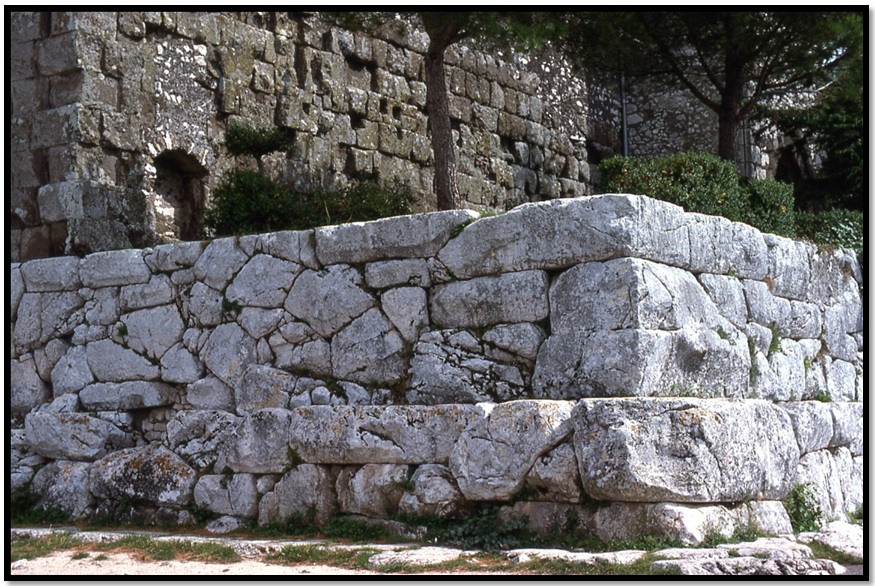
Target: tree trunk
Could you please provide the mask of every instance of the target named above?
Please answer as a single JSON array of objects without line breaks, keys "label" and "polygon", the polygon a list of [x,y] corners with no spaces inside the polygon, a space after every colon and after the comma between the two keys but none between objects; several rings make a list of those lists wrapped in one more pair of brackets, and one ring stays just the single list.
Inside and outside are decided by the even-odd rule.
[{"label": "tree trunk", "polygon": [[448,105],[448,95],[445,78],[444,51],[448,46],[432,38],[425,56],[425,68],[427,95],[426,102],[435,167],[435,185],[438,209],[443,210],[459,209],[462,203],[456,180],[456,163]]},{"label": "tree trunk", "polygon": [[737,151],[736,147],[739,125],[734,110],[729,108],[724,104],[718,115],[718,156],[729,161],[737,162]]}]

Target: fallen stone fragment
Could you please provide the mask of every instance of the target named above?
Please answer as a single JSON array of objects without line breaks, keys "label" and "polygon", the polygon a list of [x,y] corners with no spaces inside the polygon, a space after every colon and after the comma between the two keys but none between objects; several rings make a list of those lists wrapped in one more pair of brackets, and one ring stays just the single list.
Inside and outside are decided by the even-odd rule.
[{"label": "fallen stone fragment", "polygon": [[378,567],[393,564],[401,564],[415,566],[425,566],[439,564],[456,560],[467,552],[459,549],[440,547],[432,547],[428,546],[419,548],[396,551],[387,551],[376,554],[368,560],[369,564]]}]

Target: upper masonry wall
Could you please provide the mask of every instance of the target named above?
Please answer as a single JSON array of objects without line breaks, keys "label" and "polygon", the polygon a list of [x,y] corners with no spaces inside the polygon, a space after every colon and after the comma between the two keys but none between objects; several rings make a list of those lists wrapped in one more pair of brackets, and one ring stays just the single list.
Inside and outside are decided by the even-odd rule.
[{"label": "upper masonry wall", "polygon": [[[399,33],[392,27],[375,37],[327,27],[311,14],[285,13],[86,12],[16,12],[11,14],[12,148],[12,261],[130,247],[197,238],[199,216],[223,172],[239,164],[224,148],[224,130],[231,121],[258,126],[285,125],[296,131],[293,151],[265,159],[265,170],[301,188],[343,186],[352,176],[371,176],[382,182],[398,177],[420,193],[432,194],[433,158],[426,130],[423,55],[428,38],[419,32]],[[588,116],[584,85],[567,70],[518,59],[509,62],[459,46],[448,51],[446,74],[457,147],[460,189],[468,207],[505,209],[523,202],[586,194],[589,173],[583,141]],[[435,209],[427,197],[420,209]]]}]

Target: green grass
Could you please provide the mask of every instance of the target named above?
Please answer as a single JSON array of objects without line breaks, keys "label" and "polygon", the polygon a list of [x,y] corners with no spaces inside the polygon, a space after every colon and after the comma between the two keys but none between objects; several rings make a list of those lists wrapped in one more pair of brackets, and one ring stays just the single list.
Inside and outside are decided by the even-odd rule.
[{"label": "green grass", "polygon": [[354,569],[368,568],[368,559],[380,551],[372,548],[333,549],[318,545],[311,545],[291,545],[283,547],[280,551],[265,556],[264,562],[293,565],[304,564],[317,564]]},{"label": "green grass", "polygon": [[807,544],[812,551],[814,558],[819,559],[828,559],[836,562],[842,565],[855,565],[862,564],[863,560],[854,556],[840,551],[826,544],[814,541]]},{"label": "green grass", "polygon": [[75,548],[82,543],[65,532],[57,532],[45,536],[37,537],[27,537],[15,540],[11,542],[10,547],[11,561],[15,561],[23,559],[33,559],[46,556],[58,551],[62,551]]},{"label": "green grass", "polygon": [[42,557],[58,551],[74,550],[73,559],[82,559],[89,556],[87,552],[127,552],[134,553],[144,560],[161,561],[179,559],[212,563],[231,563],[239,561],[240,557],[230,546],[214,543],[195,543],[188,541],[164,540],[160,541],[148,536],[138,535],[126,536],[116,541],[96,543],[79,541],[68,534],[59,532],[36,538],[24,538],[13,541],[11,545],[12,561]]}]

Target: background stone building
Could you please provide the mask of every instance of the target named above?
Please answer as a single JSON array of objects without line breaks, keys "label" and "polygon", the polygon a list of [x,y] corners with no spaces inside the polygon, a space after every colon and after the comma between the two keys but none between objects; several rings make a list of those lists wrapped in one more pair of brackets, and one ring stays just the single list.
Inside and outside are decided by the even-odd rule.
[{"label": "background stone building", "polygon": [[[294,147],[288,152],[266,156],[262,165],[272,176],[298,189],[345,187],[351,177],[371,177],[382,183],[399,178],[420,195],[419,211],[434,209],[432,154],[426,126],[423,56],[428,40],[424,33],[390,27],[373,36],[328,27],[313,13],[65,12],[12,12],[9,74],[12,89],[10,206],[12,261],[201,238],[201,216],[224,171],[248,163],[231,156],[224,147],[224,131],[231,122],[260,127],[285,126],[295,130]],[[591,194],[591,164],[619,150],[619,102],[613,88],[592,89],[568,67],[550,59],[485,54],[460,45],[448,50],[446,74],[458,157],[458,182],[466,207],[504,210],[527,201]],[[630,106],[630,154],[653,154],[678,146],[678,135],[709,146],[708,132],[685,117],[668,119],[668,109],[659,96],[651,104]]]}]

